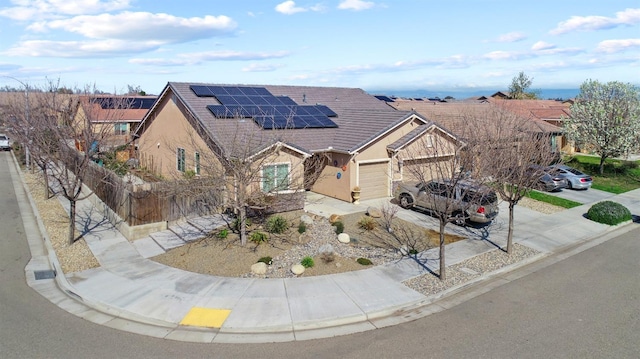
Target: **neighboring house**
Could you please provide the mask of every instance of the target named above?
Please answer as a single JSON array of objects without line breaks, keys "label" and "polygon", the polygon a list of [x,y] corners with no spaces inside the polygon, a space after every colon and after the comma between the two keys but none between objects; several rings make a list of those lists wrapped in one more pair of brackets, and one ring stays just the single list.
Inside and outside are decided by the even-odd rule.
[{"label": "neighboring house", "polygon": [[541,100],[531,100],[527,99],[517,100],[509,100],[492,98],[488,100],[494,104],[517,114],[522,117],[531,119],[535,121],[543,121],[558,128],[558,135],[556,139],[555,146],[560,150],[567,153],[571,153],[575,151],[572,145],[562,134],[563,121],[570,116],[570,107],[573,101]]},{"label": "neighboring house", "polygon": [[80,95],[78,99],[78,108],[74,115],[73,122],[77,128],[82,130],[87,128],[87,124],[90,123],[92,132],[99,138],[102,147],[113,148],[130,143],[131,139],[131,133],[139,124],[149,109],[151,108],[157,97],[155,96],[117,95]]},{"label": "neighboring house", "polygon": [[[281,191],[306,189],[345,201],[352,202],[352,189],[358,185],[361,189],[361,199],[386,198],[392,195],[393,182],[407,179],[406,166],[427,161],[448,161],[453,154],[453,150],[442,150],[437,154],[429,148],[414,159],[410,154],[420,153],[412,150],[424,136],[438,136],[453,147],[458,144],[457,139],[447,130],[415,112],[396,110],[360,89],[322,87],[223,85],[169,82],[134,133],[140,165],[168,178],[190,171],[207,175],[208,168],[220,169],[231,159],[252,161],[265,151],[276,146],[278,156],[267,163],[260,163],[261,183],[251,190],[269,191],[286,183],[290,188],[277,188]],[[312,169],[311,163],[321,165]]]},{"label": "neighboring house", "polygon": [[[496,105],[497,100],[509,104],[528,100],[500,100],[481,98],[447,102],[433,102],[402,100],[396,100],[387,104],[399,110],[412,110],[447,128],[460,139],[464,141],[473,136],[472,132],[476,128],[480,129],[480,126],[501,126],[500,118],[504,109]],[[551,135],[550,151],[558,151],[557,140],[561,134],[562,129],[554,125],[533,116],[516,114],[526,120],[527,127],[522,130],[529,132]]]}]

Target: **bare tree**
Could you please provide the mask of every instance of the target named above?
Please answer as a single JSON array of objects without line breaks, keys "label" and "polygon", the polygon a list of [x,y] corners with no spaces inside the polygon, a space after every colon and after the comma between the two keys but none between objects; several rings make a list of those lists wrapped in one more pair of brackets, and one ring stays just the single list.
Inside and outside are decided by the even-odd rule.
[{"label": "bare tree", "polygon": [[[474,186],[481,186],[483,179],[472,175],[483,173],[480,169],[474,167],[469,157],[465,153],[473,153],[473,143],[465,144],[448,136],[434,127],[429,130],[425,124],[426,134],[406,149],[407,158],[427,159],[422,164],[405,167],[412,177],[418,181],[416,189],[418,198],[405,198],[405,200],[416,201],[424,201],[426,207],[431,209],[431,213],[439,222],[439,276],[441,280],[446,280],[445,242],[445,227],[452,222],[462,224],[466,219],[466,214],[473,202],[478,202],[480,198],[469,201],[462,201],[463,198],[475,197],[473,190]],[[459,137],[463,137],[469,131],[461,126],[458,130]],[[467,185],[471,182],[471,177],[475,177],[472,186]]]},{"label": "bare tree", "polygon": [[89,95],[89,88],[85,89],[85,95],[70,95],[58,90],[60,84],[51,80],[39,94],[30,98],[29,118],[21,117],[17,114],[16,133],[20,142],[29,144],[33,160],[44,173],[44,184],[47,188],[51,184],[56,192],[69,201],[69,231],[68,236],[69,244],[73,244],[78,239],[75,235],[75,224],[78,201],[87,198],[91,193],[83,193],[83,186],[90,166],[94,166],[107,139],[113,135],[113,122],[117,122],[118,111],[109,109],[128,105],[124,102],[111,107],[102,105],[103,98]]},{"label": "bare tree", "polygon": [[495,108],[491,111],[487,112],[481,117],[475,119],[476,129],[469,140],[477,144],[474,157],[484,171],[484,177],[492,179],[487,184],[494,188],[501,198],[509,204],[509,214],[506,253],[512,253],[512,248],[514,225],[514,208],[518,203],[538,182],[540,178],[544,173],[543,168],[560,159],[557,152],[552,146],[551,138],[556,134],[541,129],[533,119],[523,118],[505,109]]}]

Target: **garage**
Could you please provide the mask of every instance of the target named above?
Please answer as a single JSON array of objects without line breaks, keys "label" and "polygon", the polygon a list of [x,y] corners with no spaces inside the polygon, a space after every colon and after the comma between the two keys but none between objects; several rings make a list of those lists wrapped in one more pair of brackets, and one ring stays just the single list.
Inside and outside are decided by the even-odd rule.
[{"label": "garage", "polygon": [[389,185],[390,181],[389,172],[389,161],[384,162],[359,164],[359,182],[361,189],[361,200],[389,197]]},{"label": "garage", "polygon": [[408,160],[403,160],[402,177],[402,181],[409,183],[418,182],[421,180],[427,181],[436,177],[442,177],[444,172],[448,171],[451,166],[445,163],[451,159],[451,157],[437,158],[431,157],[431,158]]}]

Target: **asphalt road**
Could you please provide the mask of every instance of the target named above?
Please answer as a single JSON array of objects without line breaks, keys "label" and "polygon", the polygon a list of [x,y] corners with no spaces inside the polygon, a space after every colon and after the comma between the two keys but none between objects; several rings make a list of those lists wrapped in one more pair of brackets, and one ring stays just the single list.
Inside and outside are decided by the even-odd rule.
[{"label": "asphalt road", "polygon": [[410,323],[363,333],[329,339],[276,344],[236,345],[193,344],[158,339],[117,331],[82,320],[62,310],[39,295],[25,284],[24,268],[30,257],[11,179],[6,169],[10,154],[2,153],[0,157],[0,321],[0,358],[301,358],[542,358],[551,357],[574,358],[639,358],[640,354],[640,226],[632,231],[556,263],[550,265],[447,310]]}]

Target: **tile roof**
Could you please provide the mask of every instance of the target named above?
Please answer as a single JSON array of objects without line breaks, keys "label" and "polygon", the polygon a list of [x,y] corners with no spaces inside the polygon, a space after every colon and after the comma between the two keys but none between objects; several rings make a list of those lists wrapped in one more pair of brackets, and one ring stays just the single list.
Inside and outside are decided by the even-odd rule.
[{"label": "tile roof", "polygon": [[[231,152],[239,152],[230,150],[238,140],[250,142],[255,151],[273,143],[276,138],[308,153],[330,149],[346,152],[353,152],[403,121],[409,116],[409,111],[398,111],[360,89],[354,88],[264,85],[227,85],[177,82],[169,82],[163,93],[163,97],[170,89],[205,127],[214,141]],[[207,105],[218,104],[214,97],[199,97],[190,89],[190,85],[229,86],[242,86],[263,87],[276,96],[287,96],[300,105],[309,105],[322,104],[334,111],[338,116],[330,118],[339,126],[336,128],[317,128],[282,130],[264,130],[251,119],[218,119],[207,109]]]}]

